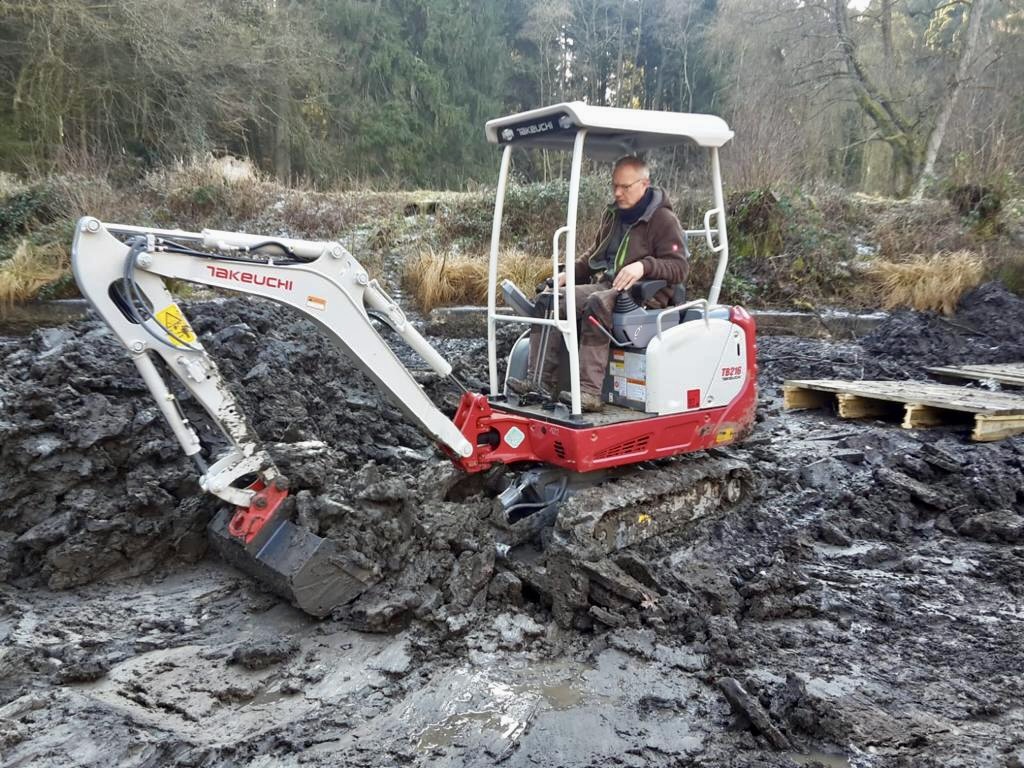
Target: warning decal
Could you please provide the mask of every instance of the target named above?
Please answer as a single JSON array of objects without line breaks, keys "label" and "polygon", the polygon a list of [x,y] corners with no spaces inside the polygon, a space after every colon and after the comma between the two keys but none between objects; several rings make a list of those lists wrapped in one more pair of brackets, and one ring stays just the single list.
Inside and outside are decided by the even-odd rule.
[{"label": "warning decal", "polygon": [[168,336],[169,341],[176,346],[184,346],[196,341],[196,335],[178,306],[172,303],[155,314],[155,319],[170,332]]},{"label": "warning decal", "polygon": [[514,449],[518,448],[522,444],[526,437],[525,433],[515,426],[514,426],[506,432],[504,439],[507,444]]},{"label": "warning decal", "polygon": [[647,394],[646,386],[644,380],[632,379],[617,375],[613,379],[613,391],[623,398],[639,402],[646,402]]}]

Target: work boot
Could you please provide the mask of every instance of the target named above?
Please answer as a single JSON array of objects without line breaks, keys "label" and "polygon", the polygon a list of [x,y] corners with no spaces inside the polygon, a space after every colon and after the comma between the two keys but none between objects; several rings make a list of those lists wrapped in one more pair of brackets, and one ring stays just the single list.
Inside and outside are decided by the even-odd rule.
[{"label": "work boot", "polygon": [[[603,411],[604,403],[600,396],[585,391],[581,391],[581,412],[588,413],[598,413]],[[559,401],[567,405],[571,406],[572,402],[572,396],[570,391],[562,391],[559,395]]]},{"label": "work boot", "polygon": [[509,391],[519,395],[525,395],[531,392],[530,384],[525,380],[509,376],[506,381],[506,386]]},{"label": "work boot", "polygon": [[508,390],[520,396],[524,396],[535,393],[540,394],[547,397],[548,393],[542,388],[537,387],[529,381],[509,376],[506,381],[506,385]]}]

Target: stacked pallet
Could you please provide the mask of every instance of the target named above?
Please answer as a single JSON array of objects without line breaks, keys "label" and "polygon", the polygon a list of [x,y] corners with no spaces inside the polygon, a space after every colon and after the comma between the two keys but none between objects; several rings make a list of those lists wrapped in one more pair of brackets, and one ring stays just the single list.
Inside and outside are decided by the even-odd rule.
[{"label": "stacked pallet", "polygon": [[1024,394],[990,391],[924,381],[883,381],[787,380],[783,385],[784,407],[792,410],[834,407],[840,418],[849,419],[891,417],[899,417],[904,428],[925,428],[946,425],[973,424],[972,439],[978,441],[993,441],[1024,433]]},{"label": "stacked pallet", "polygon": [[1008,363],[1006,364],[978,365],[948,366],[927,368],[927,371],[941,378],[958,378],[979,381],[992,381],[1004,386],[1019,388],[1024,387],[1024,363]]}]

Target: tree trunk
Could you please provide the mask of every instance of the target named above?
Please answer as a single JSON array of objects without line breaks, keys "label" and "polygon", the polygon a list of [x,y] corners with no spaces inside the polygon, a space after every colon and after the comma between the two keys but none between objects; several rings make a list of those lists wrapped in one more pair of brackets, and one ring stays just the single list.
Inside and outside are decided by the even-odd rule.
[{"label": "tree trunk", "polygon": [[283,184],[288,185],[291,180],[290,125],[290,91],[286,72],[279,72],[275,102],[275,123],[273,153],[272,162],[276,178]]},{"label": "tree trunk", "polygon": [[272,28],[279,38],[275,48],[273,109],[274,125],[273,131],[272,164],[275,177],[284,185],[290,184],[292,175],[290,126],[291,114],[291,95],[288,66],[288,53],[285,49],[288,37],[289,19],[294,7],[294,0],[285,5],[284,0],[272,4]]},{"label": "tree trunk", "polygon": [[623,102],[624,52],[626,43],[625,26],[626,0],[623,0],[619,13],[618,46],[615,76],[615,94],[612,106],[621,107]]},{"label": "tree trunk", "polygon": [[893,62],[892,16],[892,12],[893,0],[882,0],[881,7],[881,29],[883,52],[884,60],[887,66],[891,66]]},{"label": "tree trunk", "polygon": [[928,139],[923,164],[913,192],[913,199],[918,201],[922,199],[927,186],[934,178],[934,168],[938,153],[943,141],[948,123],[963,85],[967,81],[979,39],[988,0],[973,0],[968,13],[967,28],[955,75]]},{"label": "tree trunk", "polygon": [[909,194],[919,163],[921,152],[911,124],[900,112],[892,101],[869,76],[857,54],[856,45],[850,33],[845,0],[833,0],[833,22],[849,80],[854,90],[857,102],[864,112],[877,128],[881,138],[891,147],[897,174],[894,186],[896,192],[903,196]]}]

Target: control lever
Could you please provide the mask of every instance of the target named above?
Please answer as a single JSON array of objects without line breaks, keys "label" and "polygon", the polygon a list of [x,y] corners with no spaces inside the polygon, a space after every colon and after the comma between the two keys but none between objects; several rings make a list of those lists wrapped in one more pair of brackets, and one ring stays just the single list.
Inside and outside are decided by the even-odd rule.
[{"label": "control lever", "polygon": [[631,342],[621,342],[615,339],[613,335],[606,329],[594,315],[588,315],[586,319],[592,325],[603,333],[609,340],[612,344],[620,348],[630,348],[635,347],[635,344]]},{"label": "control lever", "polygon": [[514,310],[519,316],[530,317],[536,317],[536,308],[534,302],[529,299],[511,280],[506,279],[501,282],[501,289],[506,304]]}]

